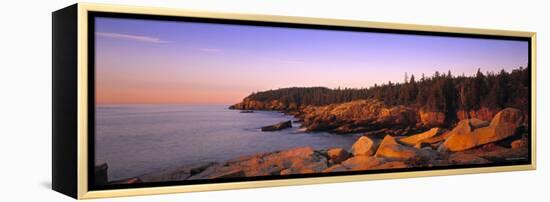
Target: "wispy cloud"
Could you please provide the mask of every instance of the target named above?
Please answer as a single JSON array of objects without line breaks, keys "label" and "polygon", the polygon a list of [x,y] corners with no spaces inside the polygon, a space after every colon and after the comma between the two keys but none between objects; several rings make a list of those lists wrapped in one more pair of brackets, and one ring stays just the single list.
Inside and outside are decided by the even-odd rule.
[{"label": "wispy cloud", "polygon": [[206,52],[219,52],[223,51],[221,49],[213,48],[201,48],[198,50]]},{"label": "wispy cloud", "polygon": [[96,32],[96,35],[99,36],[108,38],[119,39],[129,40],[142,42],[151,43],[168,43],[169,41],[162,40],[159,38],[147,36],[137,35],[126,34],[107,32]]}]

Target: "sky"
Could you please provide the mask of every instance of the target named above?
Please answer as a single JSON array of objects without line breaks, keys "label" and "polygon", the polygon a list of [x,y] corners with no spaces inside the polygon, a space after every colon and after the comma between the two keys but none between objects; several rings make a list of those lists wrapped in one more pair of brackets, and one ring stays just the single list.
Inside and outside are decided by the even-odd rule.
[{"label": "sky", "polygon": [[520,41],[378,33],[235,25],[97,17],[95,23],[95,76],[96,104],[235,104],[252,92],[289,87],[301,87],[322,86],[332,88],[361,88],[389,82],[403,82],[406,74],[419,78],[421,74],[432,75],[435,71],[446,72],[450,69],[453,75],[473,75],[479,67],[483,72],[509,71],[528,65],[528,42]]}]

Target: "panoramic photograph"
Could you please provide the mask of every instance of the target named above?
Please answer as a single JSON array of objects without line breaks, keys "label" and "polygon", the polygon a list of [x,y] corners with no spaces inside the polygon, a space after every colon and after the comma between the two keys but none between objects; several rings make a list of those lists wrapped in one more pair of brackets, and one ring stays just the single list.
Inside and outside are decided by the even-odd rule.
[{"label": "panoramic photograph", "polygon": [[218,179],[243,180],[267,176],[294,177],[372,172],[400,172],[417,169],[422,170],[507,165],[530,162],[531,72],[529,64],[529,45],[527,41],[498,38],[483,38],[360,31],[348,31],[213,23],[96,17],[94,34],[95,122],[93,138],[94,163],[93,178],[94,185],[111,185],[168,182],[199,182]]}]

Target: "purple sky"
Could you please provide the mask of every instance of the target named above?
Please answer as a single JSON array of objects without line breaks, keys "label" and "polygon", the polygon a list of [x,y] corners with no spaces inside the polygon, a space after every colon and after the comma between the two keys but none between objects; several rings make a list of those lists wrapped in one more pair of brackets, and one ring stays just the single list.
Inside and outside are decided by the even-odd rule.
[{"label": "purple sky", "polygon": [[446,72],[450,69],[454,75],[473,75],[479,67],[483,72],[515,69],[521,66],[526,67],[528,60],[528,42],[498,40],[374,33],[230,25],[109,18],[96,18],[96,95],[98,104],[158,103],[205,104],[234,104],[252,92],[295,86],[323,86],[332,88],[343,87],[361,88],[388,82],[403,82],[405,72],[418,78],[421,74],[432,75],[435,71]]}]

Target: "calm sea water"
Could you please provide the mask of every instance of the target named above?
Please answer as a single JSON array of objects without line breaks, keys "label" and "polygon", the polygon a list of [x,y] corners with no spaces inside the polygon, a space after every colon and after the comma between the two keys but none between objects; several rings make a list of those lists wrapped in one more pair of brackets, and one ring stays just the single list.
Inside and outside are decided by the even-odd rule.
[{"label": "calm sea water", "polygon": [[293,128],[275,132],[260,132],[259,127],[293,119],[293,117],[276,112],[258,111],[254,113],[242,113],[238,110],[229,110],[226,105],[193,106],[189,105],[102,105],[96,107],[95,164],[108,163],[109,167],[109,179],[114,180],[132,177],[194,163],[214,161],[223,161],[242,156],[303,146],[311,146],[317,149],[321,149],[333,147],[342,147],[349,148],[358,137],[357,135],[336,135],[325,133],[304,133],[298,131],[299,124],[293,123]]}]

